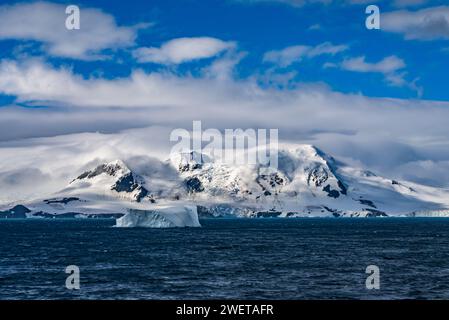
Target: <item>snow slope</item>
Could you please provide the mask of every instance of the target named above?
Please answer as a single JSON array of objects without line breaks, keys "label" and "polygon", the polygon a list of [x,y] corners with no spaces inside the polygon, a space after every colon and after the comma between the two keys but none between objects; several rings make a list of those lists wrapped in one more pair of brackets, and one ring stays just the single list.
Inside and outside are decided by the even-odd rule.
[{"label": "snow slope", "polygon": [[[404,181],[397,181],[382,177],[366,170],[350,167],[338,161],[311,145],[280,144],[278,169],[273,169],[258,165],[247,166],[227,165],[194,153],[176,154],[164,161],[143,156],[127,160],[117,159],[88,167],[91,161],[87,161],[74,171],[66,186],[55,192],[43,194],[31,200],[17,200],[4,203],[0,208],[4,215],[17,205],[23,205],[23,213],[28,217],[94,217],[101,214],[116,217],[127,216],[118,222],[119,225],[139,225],[178,226],[180,220],[167,218],[166,211],[177,212],[173,217],[179,217],[180,208],[196,207],[200,217],[234,216],[243,217],[302,217],[317,216],[324,217],[411,216],[424,211],[426,216],[439,215],[449,208],[449,190],[430,187]],[[195,226],[197,222],[188,209],[185,220],[180,224]],[[208,160],[201,163],[198,159]]]}]

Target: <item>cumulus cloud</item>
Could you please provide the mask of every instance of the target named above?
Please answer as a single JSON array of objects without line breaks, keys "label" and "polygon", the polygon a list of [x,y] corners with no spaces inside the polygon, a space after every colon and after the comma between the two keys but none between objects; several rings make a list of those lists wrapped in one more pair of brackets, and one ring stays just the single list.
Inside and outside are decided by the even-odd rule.
[{"label": "cumulus cloud", "polygon": [[325,42],[314,47],[310,46],[300,45],[287,47],[281,50],[276,50],[270,51],[265,53],[263,60],[265,62],[269,62],[277,65],[281,67],[287,67],[306,58],[313,58],[322,55],[335,55],[344,51],[349,48],[345,45],[334,45],[329,42]]},{"label": "cumulus cloud", "polygon": [[[168,71],[152,72],[134,71],[130,77],[118,79],[84,78],[68,69],[56,68],[38,61],[23,63],[4,61],[0,66],[0,92],[16,96],[18,101],[29,105],[50,106],[45,108],[8,107],[0,109],[1,162],[5,166],[5,147],[28,143],[32,147],[40,144],[34,140],[12,141],[17,138],[49,136],[88,131],[109,133],[100,137],[104,146],[96,145],[93,154],[84,154],[85,163],[93,156],[106,155],[134,148],[134,153],[141,153],[144,147],[151,151],[158,144],[170,149],[169,130],[176,128],[190,129],[194,120],[202,120],[204,128],[216,128],[222,130],[229,128],[278,128],[281,139],[314,144],[337,157],[394,177],[402,178],[401,166],[420,161],[449,161],[448,125],[449,104],[429,101],[370,98],[355,94],[341,94],[323,86],[302,84],[286,89],[274,87],[261,87],[255,79],[241,79],[212,77],[208,74],[195,77],[173,74]],[[110,146],[110,134],[133,127],[163,127],[157,134],[153,131],[145,131],[136,138],[136,131],[130,131],[127,141],[117,136],[123,150],[115,150],[116,146]],[[400,67],[400,62],[372,67],[363,66],[362,70],[391,71]],[[449,182],[449,173],[429,179],[430,173],[426,176],[416,178]],[[74,144],[63,144],[71,153],[77,152]],[[90,138],[72,137],[78,143]],[[10,151],[17,158],[17,148]],[[51,157],[46,152],[41,157]]]},{"label": "cumulus cloud", "polygon": [[105,58],[102,51],[106,49],[114,49],[128,47],[133,45],[139,28],[148,27],[148,24],[142,24],[130,27],[121,27],[116,24],[114,17],[97,9],[81,8],[81,23],[80,30],[67,30],[65,24],[67,16],[65,12],[66,6],[47,2],[37,2],[33,3],[20,3],[12,5],[0,5],[0,40],[13,39],[27,41],[35,41],[42,44],[42,48],[50,55],[55,56],[88,60]]},{"label": "cumulus cloud", "polygon": [[195,37],[193,38],[182,38],[174,39],[163,44],[160,48],[154,47],[144,47],[136,49],[133,53],[133,56],[141,63],[149,63],[147,62],[162,64],[179,64],[191,61],[214,57],[223,52],[235,48],[235,43],[223,41],[219,39],[208,37]]},{"label": "cumulus cloud", "polygon": [[[180,77],[170,73],[146,73],[140,70],[135,70],[128,78],[116,78],[111,80],[100,78],[84,78],[63,67],[57,69],[38,60],[33,60],[20,63],[13,61],[1,61],[0,66],[0,93],[17,96],[17,102],[26,103],[44,102],[45,105],[67,105],[89,107],[152,107],[157,108],[175,106],[190,106],[193,99],[200,104],[212,104],[222,99],[223,94],[219,87],[206,89],[211,84],[210,77],[195,78],[190,76]],[[228,72],[228,65],[212,69],[210,75],[218,79],[220,72]],[[215,91],[214,95],[205,94],[205,91]],[[184,99],[187,94],[191,95],[189,100]]]},{"label": "cumulus cloud", "polygon": [[449,6],[440,6],[423,9],[416,11],[402,10],[385,13],[382,16],[381,28],[386,31],[401,34],[408,40],[431,40],[440,39],[449,40]]}]

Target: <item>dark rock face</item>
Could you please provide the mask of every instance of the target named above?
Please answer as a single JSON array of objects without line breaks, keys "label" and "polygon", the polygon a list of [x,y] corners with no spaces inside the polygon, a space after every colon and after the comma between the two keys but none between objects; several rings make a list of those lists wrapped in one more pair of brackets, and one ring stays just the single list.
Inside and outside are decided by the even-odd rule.
[{"label": "dark rock face", "polygon": [[113,164],[115,165],[107,164],[102,164],[95,168],[94,170],[85,172],[76,179],[81,180],[87,178],[93,178],[101,174],[105,173],[112,176],[122,168],[119,164]]},{"label": "dark rock face", "polygon": [[79,213],[73,212],[67,212],[65,213],[52,215],[56,218],[61,219],[73,219],[80,215],[84,215]]},{"label": "dark rock face", "polygon": [[210,207],[201,206],[197,206],[197,211],[199,218],[215,218],[230,217],[234,216],[235,210],[233,207],[225,205],[219,205]]},{"label": "dark rock face", "polygon": [[41,211],[40,211],[33,214],[34,217],[39,217],[49,219],[72,219],[77,218],[80,216],[91,219],[117,219],[125,215],[121,213],[94,214],[87,214],[74,212],[70,212],[55,214],[50,213]]},{"label": "dark rock face", "polygon": [[366,208],[365,210],[369,212],[369,214],[367,214],[367,217],[386,217],[388,216],[385,212],[378,210]]},{"label": "dark rock face", "polygon": [[323,210],[324,209],[329,212],[332,213],[333,216],[336,217],[340,217],[341,215],[341,214],[338,210],[330,208],[326,206],[323,206]]},{"label": "dark rock face", "polygon": [[129,193],[133,192],[137,190],[137,192],[135,196],[136,201],[139,202],[149,194],[148,190],[137,183],[132,173],[128,173],[120,178],[114,185],[111,189],[120,193],[123,192]]},{"label": "dark rock face", "polygon": [[199,218],[214,218],[215,216],[207,207],[201,206],[197,206],[197,211]]},{"label": "dark rock face", "polygon": [[[340,197],[340,195],[347,195],[347,189],[346,185],[337,178],[337,183],[339,190],[335,190],[331,188],[330,184],[327,184],[322,190],[327,193],[329,197],[335,198],[335,199]],[[317,187],[322,185],[322,183],[328,180],[327,170],[323,169],[324,171],[322,172],[326,172],[326,176],[314,174],[314,170],[309,176],[309,185],[311,180],[313,182]],[[326,179],[323,178],[326,177]]]},{"label": "dark rock face", "polygon": [[[141,200],[149,195],[149,191],[138,183],[134,177],[133,173],[129,172],[118,179],[116,183],[110,189],[120,193],[124,192],[129,193],[137,191],[135,197],[136,202],[141,202]],[[92,171],[88,171],[79,176],[76,180],[88,179],[93,178],[102,174],[106,174],[111,176],[115,176],[117,172],[118,172],[124,168],[118,163],[114,164],[104,164],[100,165],[93,170]],[[151,202],[155,202],[153,198],[150,198]],[[75,201],[69,199],[72,199],[68,197],[69,201]],[[61,203],[68,204],[65,202],[59,202]],[[50,203],[56,203],[55,201]]]},{"label": "dark rock face", "polygon": [[46,212],[40,211],[35,213],[34,212],[33,217],[50,218],[56,218],[57,216],[58,215],[51,214]]},{"label": "dark rock face", "polygon": [[26,218],[26,213],[32,212],[29,209],[22,205],[17,205],[11,209],[4,211],[0,211],[0,218],[8,218],[19,219]]},{"label": "dark rock face", "polygon": [[309,173],[308,180],[308,185],[314,184],[317,188],[321,186],[328,180],[329,176],[327,170],[322,167],[316,167]]},{"label": "dark rock face", "polygon": [[92,219],[117,219],[122,217],[126,214],[118,213],[111,213],[109,214],[89,214],[87,217],[87,218]]},{"label": "dark rock face", "polygon": [[258,179],[257,181],[259,185],[261,185],[261,181],[265,181],[268,184],[273,188],[277,187],[275,186],[280,186],[284,184],[285,182],[283,178],[276,173],[272,173],[274,174],[266,175],[261,175]]},{"label": "dark rock face", "polygon": [[[147,190],[143,187],[139,186],[137,190],[138,190],[138,192],[135,197],[137,202],[139,202],[149,194],[148,190]],[[149,200],[153,203],[155,203],[155,200],[152,198]]]},{"label": "dark rock face", "polygon": [[48,199],[43,201],[44,203],[49,204],[66,204],[70,202],[76,201],[80,201],[80,199],[76,197],[69,197],[67,198],[63,198],[57,199],[59,198],[52,199]]},{"label": "dark rock face", "polygon": [[256,216],[259,218],[274,218],[278,217],[282,214],[281,212],[273,211],[267,211],[265,212],[257,212]]},{"label": "dark rock face", "polygon": [[332,190],[330,186],[331,185],[326,185],[323,189],[323,191],[328,193],[328,196],[337,199],[335,198],[339,198],[340,194],[339,191],[335,190]]},{"label": "dark rock face", "polygon": [[119,179],[112,188],[112,190],[114,190],[118,192],[127,192],[129,193],[133,191],[139,186],[136,182],[135,184],[134,176],[131,174],[133,173],[129,173]]},{"label": "dark rock face", "polygon": [[185,185],[189,193],[196,193],[204,191],[204,188],[200,180],[196,177],[192,177],[185,180]]},{"label": "dark rock face", "polygon": [[192,164],[186,163],[188,164],[180,164],[178,169],[180,173],[191,171],[193,171],[197,169],[201,169],[202,167],[202,165],[198,163],[194,163]]},{"label": "dark rock face", "polygon": [[395,180],[392,180],[392,185],[396,185],[406,188],[412,192],[416,192],[417,191],[412,188],[406,186]]},{"label": "dark rock face", "polygon": [[347,188],[339,179],[338,181],[338,185],[340,189],[341,194],[346,195],[347,195]]},{"label": "dark rock face", "polygon": [[200,169],[204,166],[201,165],[204,163],[203,155],[194,151],[189,152],[181,154],[182,159],[178,167],[178,172],[182,173],[195,170]]},{"label": "dark rock face", "polygon": [[[285,179],[281,177],[278,173],[271,173],[273,174],[265,175],[261,175],[257,177],[256,182],[260,187],[262,191],[262,195],[260,195],[255,198],[258,199],[263,195],[264,196],[271,196],[272,194],[273,193],[268,190],[267,191],[267,186],[274,188],[284,185],[286,183]],[[247,192],[248,194],[252,194],[253,193]],[[276,195],[279,192],[275,192]]]},{"label": "dark rock face", "polygon": [[365,205],[369,206],[376,209],[377,208],[373,202],[374,201],[362,199],[357,200],[362,204]]}]

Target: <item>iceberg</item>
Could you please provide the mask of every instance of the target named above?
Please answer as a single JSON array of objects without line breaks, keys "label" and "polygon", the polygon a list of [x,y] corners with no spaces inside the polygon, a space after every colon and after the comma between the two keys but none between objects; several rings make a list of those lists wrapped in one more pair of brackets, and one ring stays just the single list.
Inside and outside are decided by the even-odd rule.
[{"label": "iceberg", "polygon": [[159,228],[191,227],[201,227],[198,217],[197,208],[196,206],[182,206],[178,207],[168,207],[151,210],[131,210],[124,216],[116,220],[116,227],[122,227],[131,228],[136,227]]}]

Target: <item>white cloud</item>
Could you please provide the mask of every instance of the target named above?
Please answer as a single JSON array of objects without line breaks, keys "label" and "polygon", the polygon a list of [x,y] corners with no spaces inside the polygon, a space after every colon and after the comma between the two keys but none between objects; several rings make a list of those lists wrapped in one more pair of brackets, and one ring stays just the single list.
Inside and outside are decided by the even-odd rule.
[{"label": "white cloud", "polygon": [[387,57],[376,63],[372,63],[366,62],[365,57],[361,56],[363,57],[358,57],[345,60],[342,64],[342,68],[346,70],[358,72],[377,72],[385,74],[388,74],[407,67],[404,61],[396,56],[391,56]]},{"label": "white cloud", "polygon": [[[38,61],[23,63],[5,61],[0,64],[0,93],[18,96],[19,102],[52,108],[0,108],[0,140],[5,144],[35,143],[31,141],[13,142],[15,138],[49,136],[59,134],[92,131],[113,132],[123,129],[159,125],[168,133],[172,128],[191,128],[192,120],[202,120],[205,128],[279,128],[280,139],[315,144],[339,158],[348,159],[387,175],[400,178],[403,173],[398,169],[407,162],[426,161],[449,161],[448,125],[449,104],[429,101],[370,98],[357,94],[341,94],[322,86],[302,84],[284,89],[276,87],[261,87],[255,79],[237,80],[230,77],[218,77],[207,74],[197,77],[176,75],[167,71],[148,73],[136,70],[130,77],[118,79],[84,78],[67,69],[55,68]],[[143,145],[150,148],[158,138],[169,149],[168,134],[157,136],[144,135]],[[449,186],[449,175],[439,172],[430,179],[430,173],[419,179],[438,180]],[[373,70],[389,71],[398,69],[400,64],[392,63],[393,67],[381,64]],[[107,142],[104,147],[101,152],[111,147]],[[67,145],[67,149],[76,151],[72,145]],[[106,135],[102,141],[110,141]],[[364,66],[363,70],[374,68]]]},{"label": "white cloud", "polygon": [[382,14],[381,23],[381,28],[386,31],[401,34],[408,40],[422,40],[449,39],[449,6],[439,6],[416,11],[402,10],[390,12]]},{"label": "white cloud", "polygon": [[401,173],[404,178],[411,181],[415,181],[419,183],[430,184],[441,187],[447,186],[449,181],[446,181],[446,174],[449,170],[449,161],[444,161],[420,160],[417,161],[405,162],[404,164],[399,166],[398,169]]},{"label": "white cloud", "polygon": [[310,46],[301,45],[293,46],[288,47],[281,50],[275,50],[265,53],[263,60],[271,63],[276,64],[281,67],[287,67],[296,62],[298,62],[306,58],[313,58],[317,56],[324,55],[335,55],[344,51],[347,50],[348,47],[344,45],[334,45],[328,42],[326,42],[321,44],[314,47]]},{"label": "white cloud", "polygon": [[224,51],[232,49],[236,46],[234,42],[227,42],[219,39],[208,37],[195,37],[193,38],[182,38],[174,39],[163,44],[160,48],[152,47],[144,47],[136,49],[133,53],[138,62],[144,63],[148,62],[162,64],[180,64],[186,62],[202,59],[211,58],[216,56]]},{"label": "white cloud", "polygon": [[[396,56],[392,55],[385,58],[375,63],[367,62],[364,56],[346,59],[339,66],[344,70],[355,72],[368,73],[381,73],[384,77],[385,81],[391,86],[408,88],[416,92],[418,97],[421,97],[423,93],[423,89],[417,85],[418,77],[412,81],[406,80],[407,72],[405,71],[406,65],[404,61]],[[327,65],[327,67],[333,67],[333,65]]]},{"label": "white cloud", "polygon": [[[145,73],[139,70],[134,71],[129,78],[118,78],[111,80],[96,78],[85,79],[79,75],[73,74],[71,70],[64,68],[55,69],[39,60],[33,60],[21,63],[13,61],[4,61],[0,63],[0,93],[17,96],[19,102],[28,103],[38,101],[44,101],[48,104],[62,104],[87,107],[152,107],[190,105],[191,100],[185,100],[184,96],[187,92],[192,95],[198,103],[212,103],[221,96],[217,91],[216,96],[204,94],[205,88],[209,82],[209,78],[178,77],[170,73]],[[220,78],[219,71],[229,72],[226,68],[214,69],[213,78]]]},{"label": "white cloud", "polygon": [[313,57],[326,54],[333,55],[340,53],[348,49],[348,46],[344,45],[334,45],[330,42],[326,42],[312,48],[311,49],[308,54],[308,57]]},{"label": "white cloud", "polygon": [[281,50],[275,50],[266,52],[263,58],[263,62],[268,62],[276,64],[282,67],[286,67],[294,63],[294,62],[298,62],[302,60],[310,49],[310,47],[302,45],[298,45],[294,46],[291,46]]},{"label": "white cloud", "polygon": [[66,30],[65,21],[68,16],[65,12],[66,6],[47,2],[34,2],[0,6],[0,39],[14,39],[28,41],[36,41],[42,44],[43,48],[49,55],[88,60],[105,58],[102,51],[106,49],[113,49],[133,46],[139,28],[148,27],[148,23],[130,27],[123,27],[117,26],[114,17],[97,9],[85,8],[81,7],[81,30]]},{"label": "white cloud", "polygon": [[235,67],[239,64],[242,59],[246,57],[247,53],[245,52],[237,52],[231,51],[226,54],[218,59],[216,59],[213,63],[208,66],[204,67],[202,74],[206,77],[216,79],[221,81],[226,80],[232,79],[234,75]]}]

